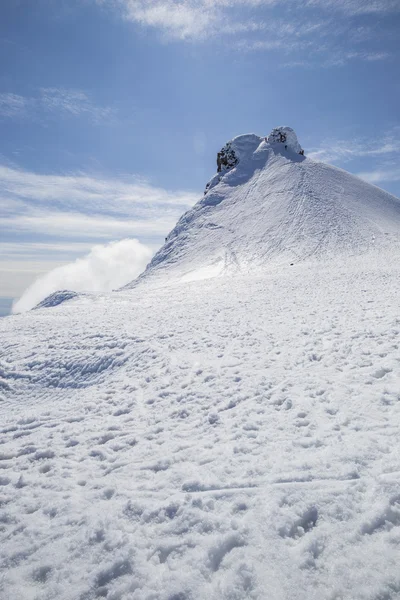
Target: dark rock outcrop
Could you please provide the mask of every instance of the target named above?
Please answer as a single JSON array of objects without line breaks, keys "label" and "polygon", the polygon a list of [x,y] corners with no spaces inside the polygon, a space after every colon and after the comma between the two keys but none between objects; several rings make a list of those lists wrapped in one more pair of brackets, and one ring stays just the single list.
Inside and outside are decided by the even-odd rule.
[{"label": "dark rock outcrop", "polygon": [[217,154],[217,172],[221,172],[221,171],[230,169],[237,165],[239,162],[234,150],[229,141]]}]

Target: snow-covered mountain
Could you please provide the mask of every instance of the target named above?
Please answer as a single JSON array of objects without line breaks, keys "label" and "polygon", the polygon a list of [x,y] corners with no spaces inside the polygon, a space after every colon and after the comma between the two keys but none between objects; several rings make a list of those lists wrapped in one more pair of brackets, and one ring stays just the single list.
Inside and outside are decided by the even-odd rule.
[{"label": "snow-covered mountain", "polygon": [[400,419],[399,200],[346,173],[305,158],[293,130],[278,127],[267,141],[254,135],[235,138],[219,152],[217,175],[209,182],[204,198],[180,220],[163,247],[134,286],[116,293],[78,296],[62,291],[29,313],[1,319],[0,408],[0,600],[200,600],[394,600],[400,596],[400,468],[398,444]]},{"label": "snow-covered mountain", "polygon": [[314,260],[329,260],[357,255],[380,248],[399,245],[400,206],[398,200],[389,194],[340,169],[306,158],[292,128],[275,128],[267,139],[251,134],[238,136],[228,143],[217,156],[228,156],[227,162],[207,185],[204,197],[193,208],[183,215],[161,249],[154,257],[141,280],[151,281],[165,275],[174,279],[188,281],[226,274],[255,272],[273,267]]}]

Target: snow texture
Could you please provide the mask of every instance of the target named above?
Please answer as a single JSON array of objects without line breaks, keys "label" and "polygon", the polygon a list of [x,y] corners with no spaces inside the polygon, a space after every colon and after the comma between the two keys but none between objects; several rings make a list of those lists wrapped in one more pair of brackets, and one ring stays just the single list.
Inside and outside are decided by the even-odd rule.
[{"label": "snow texture", "polygon": [[[209,193],[220,203],[201,202],[180,221],[166,245],[132,289],[77,297],[59,305],[1,319],[0,414],[0,598],[7,600],[201,600],[394,600],[400,597],[400,469],[398,440],[400,420],[399,201],[338,169],[318,164],[247,136],[239,141],[249,150]],[[225,248],[230,254],[215,277],[201,279],[214,257]]]}]

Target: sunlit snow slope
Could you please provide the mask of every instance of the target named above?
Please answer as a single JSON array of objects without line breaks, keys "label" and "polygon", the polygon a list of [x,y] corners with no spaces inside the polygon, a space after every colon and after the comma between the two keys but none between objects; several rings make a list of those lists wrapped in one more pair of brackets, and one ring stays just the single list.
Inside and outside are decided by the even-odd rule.
[{"label": "sunlit snow slope", "polygon": [[399,245],[400,204],[398,200],[389,194],[340,169],[307,158],[298,153],[297,137],[292,146],[284,143],[268,142],[256,135],[250,134],[237,137],[230,144],[239,160],[237,165],[218,174],[209,184],[203,199],[184,215],[169,235],[163,248],[156,254],[142,279],[148,282],[165,275],[170,279],[194,280],[224,274],[245,273],[284,264],[316,260],[331,260],[337,257],[347,257],[371,251],[376,247]]},{"label": "sunlit snow slope", "polygon": [[75,296],[62,292],[31,313],[0,319],[0,600],[353,600],[395,600],[400,598],[400,426],[399,203],[395,198],[339,170],[307,160],[289,143],[257,144],[257,135],[233,141],[219,159],[229,162],[210,183],[204,202],[221,198],[219,203],[200,204],[184,217],[135,288],[109,294]]}]

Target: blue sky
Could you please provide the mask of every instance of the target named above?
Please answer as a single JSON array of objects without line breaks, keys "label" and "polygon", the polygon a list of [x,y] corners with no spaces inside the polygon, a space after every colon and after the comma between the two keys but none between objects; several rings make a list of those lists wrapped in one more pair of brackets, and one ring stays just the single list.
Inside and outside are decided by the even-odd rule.
[{"label": "blue sky", "polygon": [[400,192],[399,46],[400,0],[34,0],[2,0],[0,11],[0,193],[1,205],[0,296],[19,296],[37,275],[87,253],[93,245],[133,236],[156,249],[182,213],[202,195],[205,184],[215,171],[215,153],[230,137],[249,132],[267,135],[275,125],[293,126],[307,155],[336,164],[399,196]]}]

